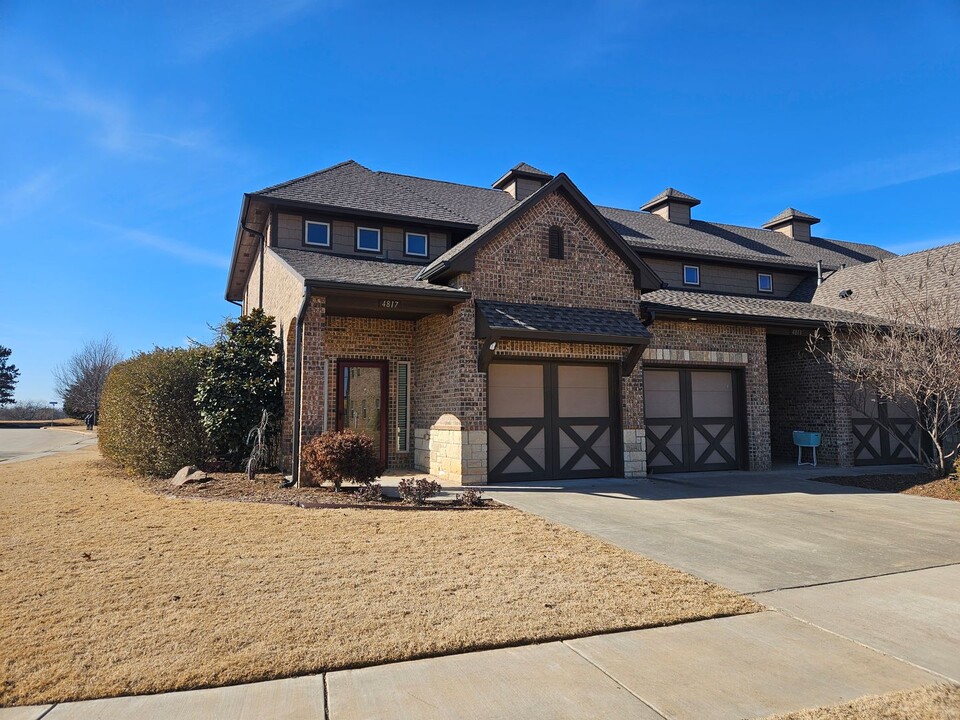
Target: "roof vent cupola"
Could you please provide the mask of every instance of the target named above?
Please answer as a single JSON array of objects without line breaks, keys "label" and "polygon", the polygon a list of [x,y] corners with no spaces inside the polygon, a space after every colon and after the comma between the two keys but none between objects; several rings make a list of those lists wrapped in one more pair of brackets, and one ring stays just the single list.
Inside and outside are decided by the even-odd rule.
[{"label": "roof vent cupola", "polygon": [[792,208],[788,208],[783,211],[762,225],[762,228],[779,232],[795,240],[806,242],[811,241],[811,226],[820,222],[820,219]]},{"label": "roof vent cupola", "polygon": [[641,210],[655,214],[670,222],[686,225],[690,225],[691,217],[691,208],[700,204],[700,200],[690,195],[681,192],[669,187],[642,206]]},{"label": "roof vent cupola", "polygon": [[531,195],[553,178],[550,174],[544,172],[526,163],[520,162],[494,183],[493,187],[505,191],[511,195],[518,201],[522,201]]}]

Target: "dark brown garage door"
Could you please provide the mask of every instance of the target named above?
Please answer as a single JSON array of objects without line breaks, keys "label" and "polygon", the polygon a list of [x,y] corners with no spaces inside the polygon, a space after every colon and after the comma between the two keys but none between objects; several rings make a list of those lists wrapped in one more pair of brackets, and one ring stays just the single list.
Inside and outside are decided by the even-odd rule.
[{"label": "dark brown garage door", "polygon": [[492,363],[488,370],[488,481],[493,482],[527,481],[545,479],[602,477],[616,474],[618,424],[615,399],[616,373],[613,366],[596,364],[548,363],[502,363]]},{"label": "dark brown garage door", "polygon": [[742,415],[739,411],[740,372],[728,370],[648,369],[644,371],[644,401],[648,472],[669,472],[727,470],[741,468]]}]

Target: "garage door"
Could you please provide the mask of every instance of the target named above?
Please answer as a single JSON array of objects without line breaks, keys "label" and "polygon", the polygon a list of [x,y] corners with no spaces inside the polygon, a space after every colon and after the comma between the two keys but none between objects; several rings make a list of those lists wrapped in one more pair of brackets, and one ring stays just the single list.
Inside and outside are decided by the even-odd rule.
[{"label": "garage door", "polygon": [[915,453],[919,447],[921,435],[916,419],[916,413],[907,413],[896,404],[883,401],[874,392],[860,393],[856,394],[851,411],[852,432],[854,441],[854,465],[863,465],[908,464],[916,462]]},{"label": "garage door", "polygon": [[616,387],[615,367],[609,365],[560,363],[492,363],[488,370],[488,481],[493,482],[527,481],[545,479],[607,477],[616,473],[617,415],[614,395],[610,390]]},{"label": "garage door", "polygon": [[668,472],[729,470],[741,468],[741,415],[738,411],[740,375],[737,371],[736,370],[648,369],[644,371],[644,402],[648,471],[653,472]]}]

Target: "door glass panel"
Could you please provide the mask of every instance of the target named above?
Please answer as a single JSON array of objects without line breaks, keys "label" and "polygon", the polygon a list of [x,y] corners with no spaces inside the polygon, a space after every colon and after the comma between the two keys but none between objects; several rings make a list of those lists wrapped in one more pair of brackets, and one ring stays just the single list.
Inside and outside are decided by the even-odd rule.
[{"label": "door glass panel", "polygon": [[733,417],[734,413],[732,379],[732,374],[728,372],[713,372],[691,371],[692,408],[694,417]]},{"label": "door glass panel", "polygon": [[680,372],[673,370],[646,370],[644,374],[644,386],[645,412],[648,417],[655,418],[680,417],[681,413],[680,382]]},{"label": "door glass panel", "polygon": [[506,364],[494,363],[488,367],[489,418],[544,417],[544,369],[542,365],[530,364]]},{"label": "door glass panel", "polygon": [[379,453],[381,448],[381,417],[382,407],[381,396],[383,368],[379,367],[345,365],[341,370],[342,414],[342,427],[370,437]]},{"label": "door glass panel", "polygon": [[609,372],[607,366],[588,366],[562,365],[557,368],[559,418],[576,417],[607,417],[610,413],[610,401],[608,384]]}]

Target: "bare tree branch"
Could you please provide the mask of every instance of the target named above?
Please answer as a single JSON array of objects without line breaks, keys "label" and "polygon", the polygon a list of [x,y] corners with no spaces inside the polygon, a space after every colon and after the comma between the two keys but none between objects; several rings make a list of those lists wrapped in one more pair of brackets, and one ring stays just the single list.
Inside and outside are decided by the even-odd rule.
[{"label": "bare tree branch", "polygon": [[107,336],[99,340],[89,341],[78,351],[71,356],[66,363],[57,367],[54,372],[56,393],[62,398],[64,410],[71,415],[97,413],[104,384],[110,371],[122,358],[122,354],[110,337]]}]

